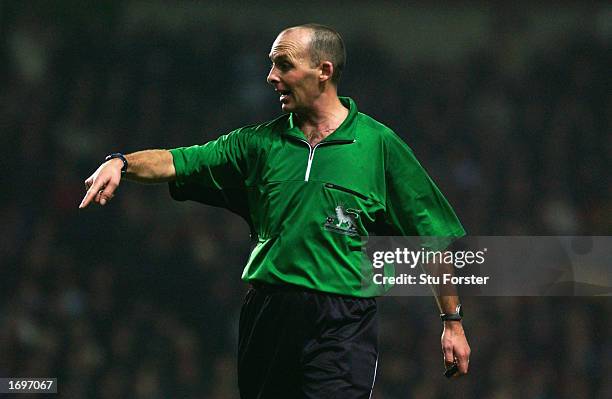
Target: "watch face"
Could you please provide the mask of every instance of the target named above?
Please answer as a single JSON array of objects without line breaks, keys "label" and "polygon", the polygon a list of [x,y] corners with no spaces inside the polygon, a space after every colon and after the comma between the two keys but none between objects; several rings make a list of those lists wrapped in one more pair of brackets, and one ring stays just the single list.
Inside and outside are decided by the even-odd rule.
[{"label": "watch face", "polygon": [[458,315],[462,317],[463,317],[463,309],[461,304],[457,305],[457,308],[456,313],[460,314]]}]

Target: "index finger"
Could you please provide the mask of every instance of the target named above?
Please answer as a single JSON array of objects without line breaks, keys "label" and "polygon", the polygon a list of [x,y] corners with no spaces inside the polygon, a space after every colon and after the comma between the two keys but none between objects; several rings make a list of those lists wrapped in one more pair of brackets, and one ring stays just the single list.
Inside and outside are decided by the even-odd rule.
[{"label": "index finger", "polygon": [[100,189],[102,185],[102,183],[98,181],[91,185],[79,206],[79,210],[80,209],[87,207],[92,200]]}]

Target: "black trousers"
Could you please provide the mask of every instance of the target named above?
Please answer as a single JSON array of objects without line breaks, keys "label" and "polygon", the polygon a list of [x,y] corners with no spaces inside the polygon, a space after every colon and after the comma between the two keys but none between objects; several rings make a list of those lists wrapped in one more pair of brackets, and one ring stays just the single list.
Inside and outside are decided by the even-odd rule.
[{"label": "black trousers", "polygon": [[288,286],[257,285],[248,291],[241,311],[239,331],[238,379],[241,399],[270,399],[274,398],[293,399],[307,398],[326,399],[369,399],[375,378],[378,354],[378,328],[376,299],[372,298],[358,298],[329,294]]}]

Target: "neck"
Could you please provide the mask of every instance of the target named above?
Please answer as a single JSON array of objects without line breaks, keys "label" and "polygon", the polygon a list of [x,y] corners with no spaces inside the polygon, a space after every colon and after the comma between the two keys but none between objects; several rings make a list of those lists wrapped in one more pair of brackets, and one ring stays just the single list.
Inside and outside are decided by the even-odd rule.
[{"label": "neck", "polygon": [[298,126],[306,136],[311,145],[315,145],[327,137],[341,125],[348,115],[348,109],[344,107],[335,93],[332,95],[321,95],[313,104],[310,110],[296,113]]}]

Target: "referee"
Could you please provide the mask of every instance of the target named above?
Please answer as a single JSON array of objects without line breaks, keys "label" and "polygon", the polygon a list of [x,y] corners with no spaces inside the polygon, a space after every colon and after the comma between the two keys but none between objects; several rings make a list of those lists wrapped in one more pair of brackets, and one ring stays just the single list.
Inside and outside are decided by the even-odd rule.
[{"label": "referee", "polygon": [[[341,36],[331,28],[314,23],[286,29],[277,36],[270,53],[271,69],[266,80],[278,94],[283,115],[269,122],[240,128],[205,144],[167,150],[147,150],[129,154],[113,153],[85,182],[87,192],[79,208],[94,202],[106,205],[122,179],[144,182],[168,182],[171,196],[178,201],[191,200],[228,209],[240,215],[248,222],[255,245],[241,277],[251,285],[241,310],[239,332],[238,376],[241,398],[323,398],[346,399],[369,398],[373,389],[378,359],[378,328],[376,299],[363,288],[364,272],[361,267],[362,237],[370,234],[459,238],[466,233],[449,204],[418,162],[409,147],[389,128],[360,112],[352,99],[338,96],[337,88],[345,63],[345,48]],[[456,375],[467,374],[470,351],[461,322],[461,309],[457,296],[437,296],[443,320],[442,347],[446,367],[456,367]]]}]

